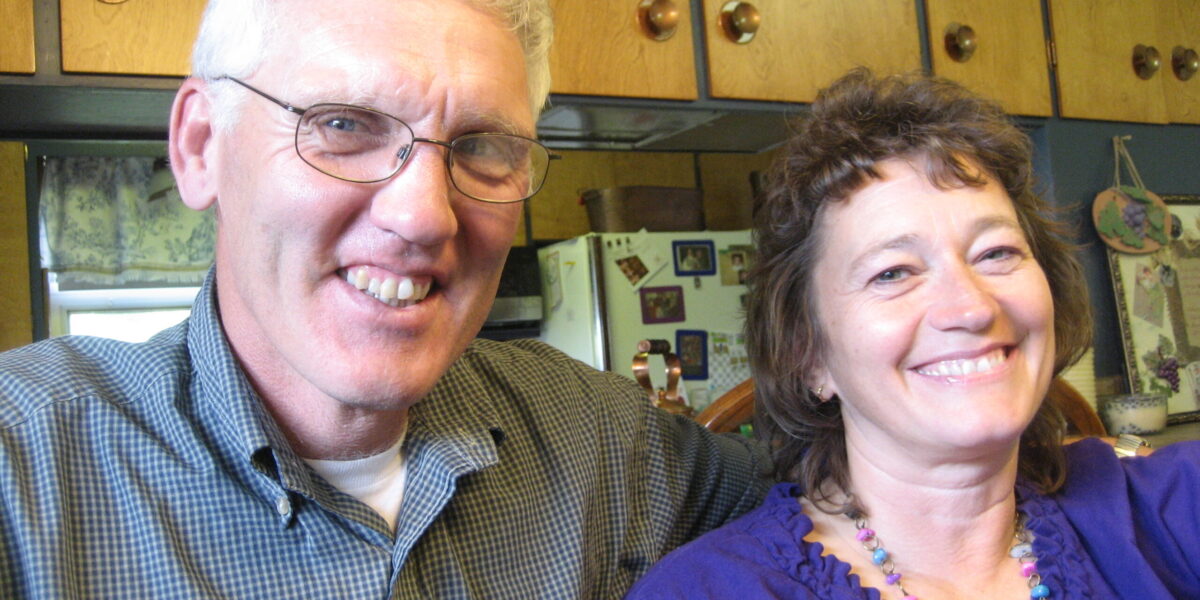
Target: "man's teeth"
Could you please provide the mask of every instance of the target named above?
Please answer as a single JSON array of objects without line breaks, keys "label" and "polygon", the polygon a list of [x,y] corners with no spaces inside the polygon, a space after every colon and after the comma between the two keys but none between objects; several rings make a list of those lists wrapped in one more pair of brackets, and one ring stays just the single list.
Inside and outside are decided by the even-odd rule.
[{"label": "man's teeth", "polygon": [[962,376],[988,372],[1004,362],[1006,357],[1003,350],[997,350],[980,358],[943,361],[922,367],[916,371],[922,375],[933,376]]},{"label": "man's teeth", "polygon": [[381,280],[369,276],[365,267],[347,272],[346,281],[366,294],[392,306],[409,306],[423,300],[429,291],[431,284],[419,285],[414,283],[409,277],[387,277]]}]

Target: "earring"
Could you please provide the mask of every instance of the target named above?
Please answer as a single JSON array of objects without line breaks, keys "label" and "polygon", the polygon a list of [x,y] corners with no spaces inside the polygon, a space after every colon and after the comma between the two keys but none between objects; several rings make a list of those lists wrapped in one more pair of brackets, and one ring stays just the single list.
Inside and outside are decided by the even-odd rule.
[{"label": "earring", "polygon": [[823,402],[826,400],[822,396],[822,394],[824,387],[823,385],[819,385],[815,390],[810,390],[818,399],[819,401]]}]

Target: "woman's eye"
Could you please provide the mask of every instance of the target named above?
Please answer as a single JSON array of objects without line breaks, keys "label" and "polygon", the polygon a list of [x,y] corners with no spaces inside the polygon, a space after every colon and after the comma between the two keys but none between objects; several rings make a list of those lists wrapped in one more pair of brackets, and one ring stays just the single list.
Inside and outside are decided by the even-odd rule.
[{"label": "woman's eye", "polygon": [[981,255],[980,260],[987,261],[1003,260],[1015,257],[1021,256],[1021,253],[1016,249],[1008,247],[999,247],[997,248],[989,249]]},{"label": "woman's eye", "polygon": [[876,275],[873,279],[874,281],[886,283],[899,281],[905,278],[908,274],[908,270],[898,267],[894,267],[885,270]]}]

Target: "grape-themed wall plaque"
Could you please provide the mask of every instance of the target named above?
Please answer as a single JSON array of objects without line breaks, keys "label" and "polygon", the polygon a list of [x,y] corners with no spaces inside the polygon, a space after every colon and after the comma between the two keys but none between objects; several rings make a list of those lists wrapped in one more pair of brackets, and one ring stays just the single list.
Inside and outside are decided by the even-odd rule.
[{"label": "grape-themed wall plaque", "polygon": [[1164,230],[1169,236],[1154,252],[1132,254],[1108,247],[1108,260],[1117,306],[1124,349],[1126,373],[1132,391],[1139,393],[1161,393],[1168,396],[1169,423],[1200,421],[1200,196],[1164,196]]},{"label": "grape-themed wall plaque", "polygon": [[1093,204],[1093,221],[1100,236],[1109,246],[1126,253],[1142,254],[1156,251],[1169,242],[1172,224],[1169,211],[1160,197],[1152,192],[1133,186],[1123,185],[1107,189],[1099,194]]},{"label": "grape-themed wall plaque", "polygon": [[[1172,237],[1170,213],[1160,197],[1147,189],[1125,144],[1132,137],[1115,135],[1112,139],[1114,154],[1114,168],[1113,185],[1096,196],[1092,206],[1093,223],[1100,237],[1109,247],[1125,253],[1140,254],[1155,252],[1168,243]],[[1132,179],[1132,185],[1123,184],[1121,174],[1124,169]]]}]

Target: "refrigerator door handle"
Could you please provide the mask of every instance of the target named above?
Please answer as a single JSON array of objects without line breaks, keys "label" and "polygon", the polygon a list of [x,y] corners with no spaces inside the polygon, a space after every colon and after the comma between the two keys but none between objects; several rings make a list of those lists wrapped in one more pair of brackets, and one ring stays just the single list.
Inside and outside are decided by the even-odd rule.
[{"label": "refrigerator door handle", "polygon": [[593,315],[594,323],[593,329],[596,333],[593,340],[594,346],[594,356],[599,357],[599,370],[606,371],[612,371],[612,365],[609,356],[610,334],[607,328],[608,318],[607,296],[605,286],[603,266],[604,254],[601,236],[592,233],[589,240],[590,246],[588,267],[592,285],[593,302],[596,308]]}]

